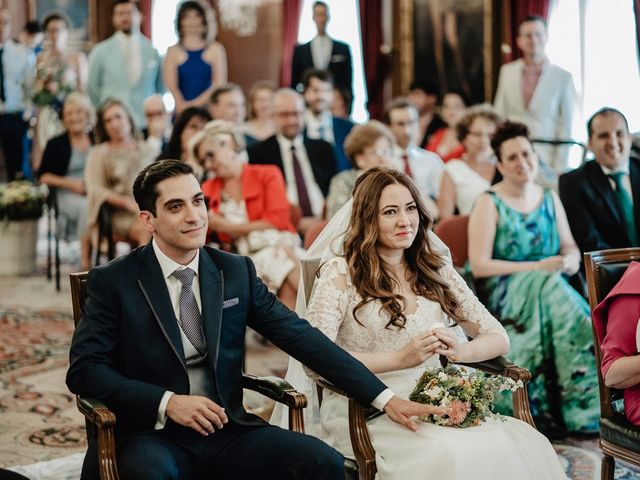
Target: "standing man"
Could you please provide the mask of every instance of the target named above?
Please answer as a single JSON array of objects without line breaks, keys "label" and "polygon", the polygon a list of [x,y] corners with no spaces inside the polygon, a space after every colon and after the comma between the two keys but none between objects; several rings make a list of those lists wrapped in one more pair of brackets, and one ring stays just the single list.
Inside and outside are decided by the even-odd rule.
[{"label": "standing man", "polygon": [[337,172],[336,162],[331,144],[323,140],[316,140],[303,137],[304,121],[304,102],[302,96],[294,90],[283,88],[274,93],[273,104],[276,134],[248,148],[249,163],[258,164],[273,164],[279,167],[285,178],[289,203],[301,207],[302,217],[297,229],[303,233],[321,219],[325,200],[331,179]]},{"label": "standing man", "polygon": [[448,127],[436,111],[440,98],[440,93],[438,85],[435,82],[427,80],[414,80],[410,85],[407,97],[415,106],[419,116],[418,126],[419,130],[417,146],[425,148],[432,133],[441,128]]},{"label": "standing man", "polygon": [[304,76],[304,91],[303,95],[307,109],[304,116],[305,124],[305,134],[308,138],[325,140],[333,145],[336,159],[338,172],[351,169],[352,164],[345,154],[343,146],[346,137],[354,126],[350,120],[334,117],[331,112],[331,106],[334,94],[331,73],[325,70],[313,70],[307,70]]},{"label": "standing man", "polygon": [[276,427],[246,412],[242,404],[242,367],[246,327],[252,327],[273,343],[366,404],[372,404],[409,429],[416,429],[409,416],[446,413],[441,409],[399,399],[359,362],[281,304],[258,278],[251,260],[204,246],[208,227],[206,201],[190,166],[178,160],[163,160],[146,167],[136,178],[133,189],[141,220],[154,240],[119,259],[91,270],[87,285],[87,301],[72,341],[67,384],[72,392],[101,400],[118,416],[115,435],[120,479],[198,478],[329,479],[344,478],[343,456],[319,439]]},{"label": "standing man", "polygon": [[444,170],[444,164],[438,155],[417,146],[416,141],[419,133],[418,126],[418,113],[412,102],[403,97],[398,97],[389,104],[385,113],[385,122],[390,128],[395,138],[394,155],[395,168],[404,172],[414,180],[420,191],[427,207],[434,219],[439,217],[436,202],[438,196],[441,177]]},{"label": "standing man", "polygon": [[35,71],[35,57],[32,51],[24,45],[11,40],[12,19],[8,9],[2,8],[0,12],[0,141],[5,163],[7,181],[23,177],[23,160],[25,156],[25,149],[27,125],[25,118],[25,112],[28,116],[29,99]]},{"label": "standing man", "polygon": [[109,97],[116,98],[124,102],[130,109],[138,128],[146,127],[143,109],[144,100],[155,93],[162,93],[162,86],[159,55],[149,40],[140,33],[141,15],[134,0],[115,0],[111,8],[113,26],[116,31],[112,36],[96,45],[89,58],[88,92],[96,108]]},{"label": "standing man", "polygon": [[[528,16],[520,23],[516,43],[523,54],[522,58],[506,64],[501,67],[494,104],[497,113],[510,120],[524,123],[528,126],[532,138],[546,140],[567,140],[572,138],[572,120],[576,95],[571,74],[559,67],[550,63],[545,54],[545,48],[547,40],[547,27],[545,19],[538,16]],[[537,144],[536,150],[540,158],[559,175],[568,168],[568,148]]]},{"label": "standing man", "polygon": [[295,46],[292,62],[291,87],[301,92],[304,75],[307,70],[313,68],[319,70],[329,70],[333,76],[334,84],[343,88],[350,92],[353,99],[352,79],[353,75],[352,57],[349,46],[345,43],[330,38],[325,31],[330,18],[328,5],[321,1],[317,1],[312,4],[313,20],[317,29],[317,35],[308,43]]},{"label": "standing man", "polygon": [[627,120],[621,112],[612,108],[605,107],[594,114],[587,123],[589,140],[588,145],[596,159],[588,162],[579,168],[561,176],[559,182],[559,193],[567,215],[570,227],[576,242],[583,253],[588,251],[639,246],[640,230],[640,159],[630,156],[631,140]]}]

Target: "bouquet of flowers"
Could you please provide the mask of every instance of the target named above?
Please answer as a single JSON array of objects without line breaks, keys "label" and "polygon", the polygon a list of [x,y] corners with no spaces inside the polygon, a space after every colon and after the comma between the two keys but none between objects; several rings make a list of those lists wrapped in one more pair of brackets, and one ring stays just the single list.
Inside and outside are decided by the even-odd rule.
[{"label": "bouquet of flowers", "polygon": [[504,377],[488,376],[479,371],[468,371],[464,367],[449,366],[444,368],[426,370],[419,379],[409,399],[419,403],[437,406],[449,407],[451,411],[448,415],[422,417],[421,420],[444,426],[463,428],[479,425],[486,417],[494,415],[491,410],[492,403],[496,392],[501,391],[513,391],[524,386],[522,381]]},{"label": "bouquet of flowers", "polygon": [[37,105],[42,107],[47,106],[51,106],[55,109],[59,108],[67,95],[73,91],[74,87],[73,82],[69,82],[66,73],[66,69],[53,66],[39,66],[36,71],[36,75],[32,91],[32,101]]},{"label": "bouquet of flowers", "polygon": [[4,185],[0,185],[0,220],[19,220],[36,219],[40,218],[43,212],[43,208],[45,197],[41,189],[29,181],[21,180],[16,180]]}]

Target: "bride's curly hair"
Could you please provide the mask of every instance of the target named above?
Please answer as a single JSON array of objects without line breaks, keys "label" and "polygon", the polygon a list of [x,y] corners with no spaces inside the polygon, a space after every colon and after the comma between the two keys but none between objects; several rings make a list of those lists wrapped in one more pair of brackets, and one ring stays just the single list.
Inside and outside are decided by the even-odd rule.
[{"label": "bride's curly hair", "polygon": [[449,286],[439,274],[439,270],[446,264],[447,260],[435,250],[429,239],[428,232],[432,228],[433,221],[422,200],[421,195],[412,181],[404,173],[388,168],[376,167],[367,171],[358,178],[354,187],[353,206],[349,226],[344,239],[344,256],[349,268],[354,286],[362,299],[355,307],[353,311],[354,318],[360,323],[356,314],[368,302],[379,300],[382,304],[382,309],[389,313],[390,319],[385,328],[404,328],[406,317],[404,313],[406,302],[403,296],[394,292],[394,287],[398,287],[398,282],[388,271],[383,260],[378,253],[378,231],[379,201],[384,188],[393,184],[400,184],[408,189],[416,203],[419,219],[419,223],[413,243],[404,253],[408,266],[409,280],[415,294],[439,303],[451,320],[459,322],[464,320],[460,303],[454,296]]}]

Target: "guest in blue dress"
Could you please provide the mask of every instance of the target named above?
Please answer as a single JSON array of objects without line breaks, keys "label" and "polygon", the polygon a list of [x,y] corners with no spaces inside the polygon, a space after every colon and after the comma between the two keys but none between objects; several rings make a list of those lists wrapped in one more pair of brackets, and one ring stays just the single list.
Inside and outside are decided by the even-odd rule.
[{"label": "guest in blue dress", "polygon": [[227,82],[227,65],[225,48],[215,40],[217,28],[213,10],[197,1],[184,1],[178,8],[175,23],[179,41],[168,49],[163,64],[163,81],[174,98],[176,115],[189,107],[199,107],[206,106],[212,93],[215,88]]},{"label": "guest in blue dress", "polygon": [[[538,156],[533,152],[526,125],[508,122],[496,130],[492,145],[498,159],[497,167],[504,179],[478,198],[469,219],[469,258],[479,295],[504,326],[511,340],[510,359],[515,363],[530,370],[533,378],[528,388],[532,413],[539,429],[549,435],[560,435],[570,432],[597,432],[599,413],[598,388],[588,303],[568,284],[567,276],[579,272],[580,253],[571,234],[564,209],[556,193],[534,183],[538,167]],[[495,402],[499,412],[508,413],[510,408],[506,397]]]}]

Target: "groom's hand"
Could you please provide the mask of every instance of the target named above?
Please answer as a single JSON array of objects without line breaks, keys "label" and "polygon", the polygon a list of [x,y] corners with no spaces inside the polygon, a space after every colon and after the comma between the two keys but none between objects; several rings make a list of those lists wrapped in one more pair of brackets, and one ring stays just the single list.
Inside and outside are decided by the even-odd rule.
[{"label": "groom's hand", "polygon": [[433,415],[442,415],[447,414],[449,410],[444,407],[438,407],[430,405],[426,405],[402,399],[395,396],[385,405],[384,410],[391,420],[403,426],[412,431],[416,431],[417,425],[411,419],[411,417]]},{"label": "groom's hand", "polygon": [[223,408],[204,396],[181,395],[173,394],[168,401],[166,409],[166,415],[178,424],[192,429],[204,436],[206,436],[218,429],[223,428],[224,424],[228,422],[228,418]]}]

